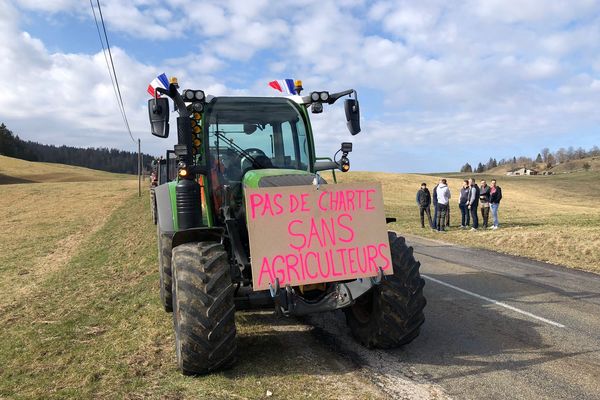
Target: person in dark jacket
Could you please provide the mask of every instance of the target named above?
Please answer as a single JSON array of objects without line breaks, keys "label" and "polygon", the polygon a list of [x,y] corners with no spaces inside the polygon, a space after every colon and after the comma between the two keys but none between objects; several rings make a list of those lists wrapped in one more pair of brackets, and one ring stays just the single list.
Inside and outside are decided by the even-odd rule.
[{"label": "person in dark jacket", "polygon": [[462,188],[460,190],[459,204],[459,208],[461,212],[461,223],[460,228],[463,229],[467,228],[470,224],[470,213],[468,209],[467,203],[470,190],[469,184],[469,180],[464,180]]},{"label": "person in dark jacket", "polygon": [[493,224],[492,229],[498,229],[499,225],[498,218],[498,210],[500,202],[502,198],[502,192],[501,188],[497,184],[495,179],[491,180],[490,195],[490,206],[493,218]]},{"label": "person in dark jacket", "polygon": [[431,199],[431,195],[427,187],[426,188],[426,183],[422,183],[420,188],[417,193],[416,197],[416,201],[419,207],[420,216],[421,224],[422,228],[425,228],[424,219],[424,215],[426,214],[428,218],[429,226],[433,227],[430,209]]},{"label": "person in dark jacket", "polygon": [[434,187],[432,191],[432,195],[434,211],[434,215],[432,229],[437,229],[438,209],[437,189],[441,180],[434,186]]},{"label": "person in dark jacket", "polygon": [[473,224],[471,230],[475,231],[479,228],[478,221],[478,213],[479,197],[480,193],[479,188],[472,177],[469,180],[470,189],[467,204],[470,211],[472,222]]},{"label": "person in dark jacket", "polygon": [[488,225],[490,206],[489,199],[490,201],[490,188],[487,184],[485,180],[481,180],[480,193],[480,197],[479,195],[481,213],[483,222],[482,225],[483,229],[487,229]]}]

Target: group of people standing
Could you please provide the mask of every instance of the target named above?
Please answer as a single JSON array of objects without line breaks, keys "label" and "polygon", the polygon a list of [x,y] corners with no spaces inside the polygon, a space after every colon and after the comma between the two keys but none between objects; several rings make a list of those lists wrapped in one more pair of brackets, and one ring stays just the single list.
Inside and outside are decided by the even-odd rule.
[{"label": "group of people standing", "polygon": [[[481,180],[481,186],[477,185],[474,179],[464,180],[459,197],[459,208],[461,212],[461,229],[467,229],[470,225],[472,232],[479,229],[479,218],[478,211],[481,210],[482,224],[483,229],[488,229],[489,215],[491,210],[493,221],[492,229],[498,229],[499,225],[498,216],[498,209],[503,194],[495,179],[491,180],[490,187],[485,180]],[[426,184],[422,182],[421,187],[417,193],[416,198],[420,213],[421,226],[425,229],[425,215],[427,215],[429,224],[432,229],[442,232],[450,225],[450,202],[451,194],[446,180],[441,178],[430,194]],[[434,214],[432,221],[430,207],[433,202]]]}]

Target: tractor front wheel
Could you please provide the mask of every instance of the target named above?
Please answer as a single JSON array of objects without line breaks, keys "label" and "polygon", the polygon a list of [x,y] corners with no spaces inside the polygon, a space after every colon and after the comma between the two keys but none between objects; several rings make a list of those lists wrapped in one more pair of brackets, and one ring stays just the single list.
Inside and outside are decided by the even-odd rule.
[{"label": "tractor front wheel", "polygon": [[226,251],[221,244],[209,242],[194,242],[176,246],[172,251],[173,295],[173,316],[178,366],[185,375],[205,374],[231,366],[235,362],[236,344],[235,309],[233,295],[233,287],[230,276],[230,268]]},{"label": "tractor front wheel", "polygon": [[370,292],[361,296],[353,306],[345,309],[347,323],[354,337],[365,346],[371,348],[394,348],[410,342],[419,335],[420,326],[424,323],[424,317],[423,310],[426,304],[423,294],[424,281],[421,277],[419,271],[420,264],[413,256],[413,248],[407,246],[403,237],[399,237],[393,232],[388,232],[393,266],[393,275],[386,275],[380,285],[375,286]]},{"label": "tractor front wheel", "polygon": [[161,302],[166,312],[172,312],[172,276],[171,259],[172,255],[171,252],[170,239],[166,236],[161,234],[159,226],[157,226],[158,255],[160,288],[160,296]]}]

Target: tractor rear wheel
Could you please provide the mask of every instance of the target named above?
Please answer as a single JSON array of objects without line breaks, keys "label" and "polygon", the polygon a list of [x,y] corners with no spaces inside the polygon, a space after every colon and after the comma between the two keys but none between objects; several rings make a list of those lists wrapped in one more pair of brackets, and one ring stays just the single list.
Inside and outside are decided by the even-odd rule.
[{"label": "tractor rear wheel", "polygon": [[393,268],[393,275],[386,275],[381,284],[376,286],[368,293],[360,297],[354,305],[345,309],[346,319],[354,337],[365,346],[371,348],[394,348],[410,342],[419,335],[420,326],[424,323],[424,317],[423,310],[426,304],[423,294],[424,281],[421,277],[419,271],[420,264],[413,256],[413,248],[407,246],[403,237],[399,237],[393,232],[388,232]]},{"label": "tractor rear wheel", "polygon": [[172,312],[172,279],[171,256],[171,248],[168,237],[161,235],[160,229],[158,226],[157,229],[158,257],[160,284],[160,294],[161,302],[166,312]]},{"label": "tractor rear wheel", "polygon": [[235,310],[233,294],[233,287],[230,276],[230,268],[227,253],[221,244],[210,242],[194,242],[176,246],[172,252],[173,292],[173,316],[178,366],[185,375],[204,374],[227,368],[235,362],[236,352],[236,343]]}]

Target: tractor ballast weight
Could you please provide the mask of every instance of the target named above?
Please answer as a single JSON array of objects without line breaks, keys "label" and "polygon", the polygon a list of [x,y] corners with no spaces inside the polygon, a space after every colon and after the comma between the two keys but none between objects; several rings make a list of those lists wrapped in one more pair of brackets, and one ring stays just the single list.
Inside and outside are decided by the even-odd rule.
[{"label": "tractor ballast weight", "polygon": [[271,97],[209,97],[201,90],[184,90],[181,94],[175,80],[167,89],[157,88],[157,97],[149,100],[148,105],[152,134],[165,139],[169,134],[169,97],[177,110],[177,143],[167,156],[166,175],[171,175],[169,159],[176,158],[177,175],[152,189],[155,199],[161,300],[166,311],[173,311],[178,366],[185,374],[204,374],[227,367],[235,361],[235,309],[274,307],[277,314],[288,316],[343,309],[354,337],[368,347],[390,348],[407,343],[416,337],[424,320],[423,280],[419,274],[419,265],[402,238],[390,232],[389,241],[393,271],[384,277],[382,271],[368,278],[330,282],[292,287],[288,284],[279,288],[279,280],[268,290],[254,290],[244,192],[251,189],[328,184],[317,172],[330,170],[345,172],[350,168],[349,154],[352,150],[352,143],[344,143],[332,159],[316,158],[309,112],[322,113],[324,104],[334,104],[338,99],[348,96],[344,104],[347,126],[352,136],[360,132],[360,114],[356,91],[351,89],[336,93],[314,92],[307,96]]}]

